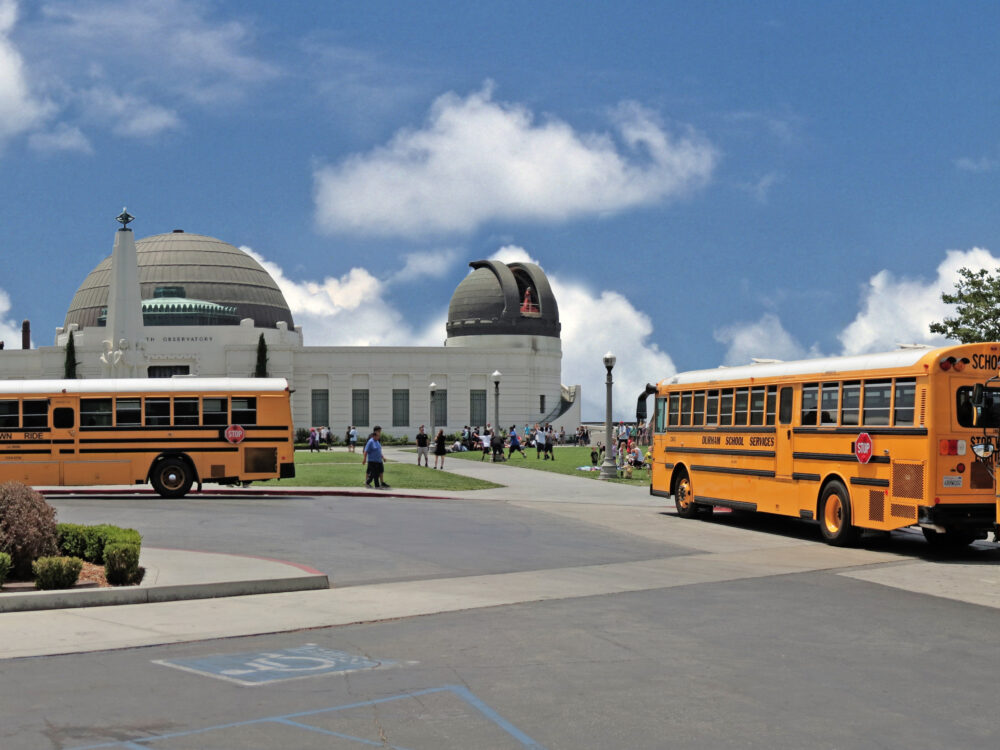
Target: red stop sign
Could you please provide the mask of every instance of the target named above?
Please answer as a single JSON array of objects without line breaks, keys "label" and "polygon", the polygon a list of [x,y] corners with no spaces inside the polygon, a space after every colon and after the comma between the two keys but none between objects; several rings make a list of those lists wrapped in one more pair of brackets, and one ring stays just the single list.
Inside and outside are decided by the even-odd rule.
[{"label": "red stop sign", "polygon": [[872,456],[873,450],[872,440],[868,433],[863,433],[859,434],[855,442],[855,447],[854,452],[859,462],[863,464],[867,464]]},{"label": "red stop sign", "polygon": [[243,441],[246,433],[243,427],[239,425],[233,424],[227,427],[224,432],[224,436],[229,443],[237,444]]}]

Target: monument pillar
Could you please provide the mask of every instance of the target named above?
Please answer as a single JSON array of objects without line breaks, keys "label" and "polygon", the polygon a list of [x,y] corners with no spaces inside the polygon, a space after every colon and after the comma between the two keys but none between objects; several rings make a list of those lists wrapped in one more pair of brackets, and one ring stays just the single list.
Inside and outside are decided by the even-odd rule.
[{"label": "monument pillar", "polygon": [[127,224],[135,219],[124,208],[122,214],[116,218],[123,225],[116,233],[112,255],[110,283],[106,321],[107,338],[103,342],[104,353],[100,357],[106,376],[112,378],[145,377],[145,353],[141,295],[138,277],[137,253],[133,230]]}]

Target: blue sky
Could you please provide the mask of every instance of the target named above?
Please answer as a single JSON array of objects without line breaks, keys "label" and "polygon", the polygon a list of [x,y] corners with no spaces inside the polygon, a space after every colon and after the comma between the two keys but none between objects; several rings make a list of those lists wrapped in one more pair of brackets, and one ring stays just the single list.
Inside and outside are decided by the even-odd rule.
[{"label": "blue sky", "polygon": [[32,320],[35,344],[50,344],[79,282],[111,250],[116,214],[127,204],[138,238],[182,227],[251,249],[279,277],[308,343],[441,343],[448,299],[473,259],[531,257],[546,269],[556,288],[564,325],[564,380],[585,387],[585,417],[599,416],[604,350],[617,351],[618,401],[628,404],[643,384],[679,370],[745,362],[750,357],[793,357],[891,348],[898,342],[932,341],[925,326],[947,313],[939,298],[961,266],[998,267],[1000,143],[1000,6],[995,3],[612,2],[392,3],[50,0],[0,2],[0,335],[12,343],[21,318]]}]

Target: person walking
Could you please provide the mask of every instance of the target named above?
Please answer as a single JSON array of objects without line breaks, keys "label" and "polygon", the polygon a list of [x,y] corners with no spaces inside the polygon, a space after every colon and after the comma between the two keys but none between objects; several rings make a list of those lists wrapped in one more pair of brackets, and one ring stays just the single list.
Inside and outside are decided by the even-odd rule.
[{"label": "person walking", "polygon": [[429,435],[426,434],[424,425],[420,425],[418,432],[415,438],[417,449],[417,465],[421,466],[421,457],[423,460],[423,465],[428,468]]},{"label": "person walking", "polygon": [[384,482],[384,465],[381,441],[381,427],[376,425],[364,447],[362,465],[367,464],[365,486],[371,488],[374,483],[374,488],[385,489],[390,489],[389,485]]},{"label": "person walking", "polygon": [[554,461],[554,448],[557,437],[553,427],[549,423],[546,427],[545,438],[546,441],[545,446],[545,458]]},{"label": "person walking", "polygon": [[317,431],[315,427],[311,427],[309,432],[308,443],[310,453],[315,451],[319,453],[319,439]]},{"label": "person walking", "polygon": [[[435,438],[435,469],[443,469],[446,452],[446,440],[443,428],[440,428]],[[439,465],[439,459],[440,461],[440,468]]]},{"label": "person walking", "polygon": [[348,450],[353,453],[356,449],[357,439],[357,430],[355,426],[349,426],[347,434]]},{"label": "person walking", "polygon": [[510,438],[508,456],[508,460],[510,459],[515,451],[519,452],[523,458],[526,458],[526,454],[521,446],[516,428],[516,425],[512,425],[510,431]]}]

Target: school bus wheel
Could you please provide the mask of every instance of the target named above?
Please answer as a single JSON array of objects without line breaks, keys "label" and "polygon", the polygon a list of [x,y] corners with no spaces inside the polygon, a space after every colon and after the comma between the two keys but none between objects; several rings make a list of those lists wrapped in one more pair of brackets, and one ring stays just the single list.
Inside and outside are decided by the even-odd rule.
[{"label": "school bus wheel", "polygon": [[150,474],[151,484],[158,494],[165,498],[180,498],[187,494],[193,483],[194,473],[190,465],[180,458],[170,457],[158,461],[153,467]]},{"label": "school bus wheel", "polygon": [[952,528],[948,528],[946,533],[940,533],[933,529],[923,528],[922,531],[929,546],[936,552],[957,551],[971,544],[980,537],[976,532]]},{"label": "school bus wheel", "polygon": [[847,490],[841,482],[834,480],[827,484],[823,490],[819,505],[818,517],[822,534],[827,543],[836,546],[848,546],[856,543],[859,535],[858,529],[852,525],[852,508]]},{"label": "school bus wheel", "polygon": [[697,506],[694,501],[694,497],[690,479],[686,471],[682,471],[675,480],[673,493],[678,516],[685,518],[695,518],[698,514]]}]

